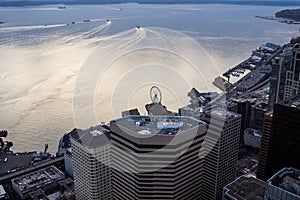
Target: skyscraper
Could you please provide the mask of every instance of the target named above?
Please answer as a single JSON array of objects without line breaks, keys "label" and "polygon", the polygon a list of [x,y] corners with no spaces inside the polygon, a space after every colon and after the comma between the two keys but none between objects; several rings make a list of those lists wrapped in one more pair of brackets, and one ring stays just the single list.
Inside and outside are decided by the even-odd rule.
[{"label": "skyscraper", "polygon": [[300,46],[297,42],[292,49],[292,55],[290,65],[286,73],[286,80],[284,92],[284,99],[288,99],[300,93]]},{"label": "skyscraper", "polygon": [[269,150],[270,138],[272,123],[273,112],[271,111],[269,111],[269,112],[265,114],[263,125],[262,135],[260,149],[259,157],[259,161],[256,175],[258,176],[256,177],[262,180],[266,180],[265,174],[266,166],[266,162],[268,155]]},{"label": "skyscraper", "polygon": [[[268,128],[265,127],[267,130],[263,132],[262,141],[262,150],[261,155],[259,161],[259,165],[258,178],[265,180],[269,179],[272,175],[281,169],[288,166],[289,167],[300,168],[300,163],[298,158],[300,157],[300,139],[299,135],[300,125],[300,97],[296,97],[283,104],[275,104],[272,117],[272,122],[270,135],[268,132]],[[267,144],[267,146],[263,146]]]},{"label": "skyscraper", "polygon": [[72,155],[73,169],[76,199],[81,200],[107,200],[111,199],[111,172],[110,168],[111,162],[110,155],[111,147],[110,140],[109,131],[101,126],[97,126],[84,130],[77,129],[71,136],[72,150]]},{"label": "skyscraper", "polygon": [[292,48],[291,44],[287,44],[282,52],[279,57],[278,63],[276,63],[276,62],[272,64],[272,70],[270,78],[271,78],[270,84],[269,101],[269,109],[273,109],[275,103],[278,103],[284,100],[284,92],[286,81],[287,70],[290,68],[291,62],[292,53],[291,52]]},{"label": "skyscraper", "polygon": [[206,133],[206,123],[200,121],[189,117],[155,116],[130,116],[111,121],[110,126],[111,130],[112,150],[112,165],[113,175],[112,179],[113,191],[113,199],[121,200],[125,199],[136,200],[152,199],[193,200],[200,199],[203,175],[203,167],[204,159],[198,156]]},{"label": "skyscraper", "polygon": [[216,110],[210,112],[207,117],[205,121],[209,124],[209,126],[205,140],[205,144],[204,144],[206,153],[205,154],[204,176],[203,195],[202,199],[217,200],[222,199],[223,187],[235,180],[236,162],[238,159],[239,141],[240,137],[241,115],[224,110]]}]

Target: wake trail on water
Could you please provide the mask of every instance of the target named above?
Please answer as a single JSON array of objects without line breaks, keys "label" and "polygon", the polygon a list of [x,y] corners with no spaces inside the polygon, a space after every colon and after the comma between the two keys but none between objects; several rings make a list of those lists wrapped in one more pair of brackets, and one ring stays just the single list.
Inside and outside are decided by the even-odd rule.
[{"label": "wake trail on water", "polygon": [[52,24],[50,25],[42,25],[26,26],[22,26],[10,27],[6,27],[0,28],[0,32],[9,32],[26,31],[38,29],[45,29],[61,27],[68,26],[68,24]]}]

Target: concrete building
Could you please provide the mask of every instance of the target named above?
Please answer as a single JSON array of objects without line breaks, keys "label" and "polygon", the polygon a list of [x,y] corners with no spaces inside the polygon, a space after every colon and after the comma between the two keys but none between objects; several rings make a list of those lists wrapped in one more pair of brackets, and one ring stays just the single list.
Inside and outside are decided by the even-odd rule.
[{"label": "concrete building", "polygon": [[111,162],[110,155],[111,147],[110,140],[109,131],[101,126],[97,126],[84,130],[79,129],[71,135],[72,153],[72,157],[73,171],[75,187],[76,199],[79,200],[107,200],[111,199],[111,172],[110,168]]},{"label": "concrete building", "polygon": [[267,182],[265,196],[267,200],[300,200],[300,171],[296,169],[292,168],[285,168],[280,171],[271,177]]},{"label": "concrete building", "polygon": [[205,119],[205,121],[209,126],[205,140],[205,157],[204,174],[203,181],[204,179],[203,190],[203,194],[202,199],[218,200],[222,198],[223,187],[234,180],[236,178],[235,174],[236,170],[236,163],[238,159],[239,141],[240,137],[241,115],[224,110],[215,110],[210,112]]},{"label": "concrete building", "polygon": [[180,200],[200,199],[202,184],[204,159],[199,156],[199,151],[202,147],[206,130],[206,123],[189,117],[167,116],[130,116],[111,121],[110,126],[111,130],[112,152],[112,162],[113,176],[112,180],[113,190],[113,199],[120,200],[126,199],[137,200],[144,200],[148,199],[157,200],[165,199]]},{"label": "concrete building", "polygon": [[263,181],[258,179],[253,176],[243,175],[245,176],[241,176],[229,184],[224,187],[222,200],[262,200],[264,199],[265,189],[266,183]]},{"label": "concrete building", "polygon": [[292,56],[290,65],[286,73],[286,80],[284,94],[284,98],[285,100],[290,98],[300,93],[300,44],[296,43],[293,48],[292,51]]},{"label": "concrete building", "polygon": [[33,172],[32,173],[20,176],[11,180],[12,186],[12,187],[21,199],[25,199],[29,198],[30,193],[31,193],[39,189],[41,189],[44,191],[48,191],[53,189],[57,187],[60,181],[64,180],[65,177],[63,173],[55,167],[51,166],[46,168]]},{"label": "concrete building", "polygon": [[259,149],[260,148],[261,140],[261,136],[262,136],[260,131],[250,128],[249,128],[245,130],[244,135],[244,141],[245,145],[251,147]]}]

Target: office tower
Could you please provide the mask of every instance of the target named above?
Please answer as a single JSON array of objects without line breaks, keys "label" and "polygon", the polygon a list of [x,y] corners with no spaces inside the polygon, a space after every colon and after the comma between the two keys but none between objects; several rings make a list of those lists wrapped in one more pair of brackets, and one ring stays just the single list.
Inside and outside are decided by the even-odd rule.
[{"label": "office tower", "polygon": [[256,178],[252,176],[247,175],[243,175],[224,187],[222,200],[262,200],[264,199],[266,183],[263,181]]},{"label": "office tower", "polygon": [[286,77],[287,71],[290,67],[291,63],[291,51],[292,47],[291,44],[287,44],[289,45],[286,45],[283,51],[280,55],[279,58],[278,63],[273,63],[272,66],[272,70],[270,78],[271,78],[270,84],[269,99],[269,109],[273,109],[275,103],[278,103],[284,100],[284,92],[286,81]]},{"label": "office tower", "polygon": [[76,199],[81,200],[107,200],[111,199],[111,173],[110,166],[111,162],[110,157],[111,146],[110,141],[109,131],[101,126],[97,126],[84,130],[77,129],[71,136],[72,150],[72,158],[74,181],[75,187]]},{"label": "office tower", "polygon": [[[266,180],[272,176],[275,173],[281,169],[288,166],[289,167],[300,168],[300,163],[298,158],[300,158],[300,139],[299,135],[300,125],[300,97],[295,97],[289,101],[284,104],[275,104],[273,112],[271,132],[269,138],[269,142],[262,142],[262,145],[268,143],[267,152],[264,152],[265,158],[261,156],[259,162],[265,162],[264,171],[259,172],[259,178]],[[265,133],[263,133],[263,141],[265,136],[264,137]],[[261,163],[258,164],[261,165]]]},{"label": "office tower", "polygon": [[263,125],[262,135],[260,149],[259,160],[258,165],[257,172],[256,174],[258,179],[265,180],[267,179],[265,176],[266,162],[269,150],[270,137],[272,124],[273,111],[269,111],[269,112],[265,114]]},{"label": "office tower", "polygon": [[112,167],[113,175],[112,179],[113,191],[113,199],[120,200],[126,199],[135,200],[144,200],[148,199],[157,200],[167,199],[178,200],[195,200],[200,199],[203,175],[203,158],[198,156],[206,133],[206,123],[200,121],[189,117],[169,116],[128,116],[110,122],[112,149]]},{"label": "office tower", "polygon": [[240,144],[243,145],[243,134],[246,129],[249,128],[250,124],[251,110],[251,104],[253,103],[251,99],[243,99],[239,98],[241,99],[233,99],[232,101],[236,103],[237,105],[237,113],[241,115],[241,121],[240,138]]},{"label": "office tower", "polygon": [[292,168],[284,168],[270,178],[267,182],[265,194],[266,199],[269,200],[300,200],[300,171],[296,169]]},{"label": "office tower", "polygon": [[204,176],[203,193],[203,199],[218,200],[222,198],[223,187],[235,179],[236,167],[236,161],[238,160],[239,140],[240,136],[241,116],[238,114],[234,113],[224,110],[216,110],[209,113],[205,120],[209,125],[209,126],[205,140],[205,144],[204,144],[206,153],[205,154]]},{"label": "office tower", "polygon": [[284,99],[288,99],[300,93],[300,46],[297,42],[292,49],[292,56],[290,65],[286,73],[286,82],[284,92]]}]

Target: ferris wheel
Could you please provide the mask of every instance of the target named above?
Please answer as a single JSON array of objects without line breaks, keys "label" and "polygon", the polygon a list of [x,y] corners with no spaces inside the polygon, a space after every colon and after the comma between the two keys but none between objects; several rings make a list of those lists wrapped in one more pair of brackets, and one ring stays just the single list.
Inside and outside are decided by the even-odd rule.
[{"label": "ferris wheel", "polygon": [[152,102],[156,104],[161,103],[162,97],[161,91],[160,90],[157,86],[153,86],[152,88],[151,86],[150,93],[150,97],[152,101]]}]

